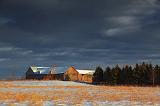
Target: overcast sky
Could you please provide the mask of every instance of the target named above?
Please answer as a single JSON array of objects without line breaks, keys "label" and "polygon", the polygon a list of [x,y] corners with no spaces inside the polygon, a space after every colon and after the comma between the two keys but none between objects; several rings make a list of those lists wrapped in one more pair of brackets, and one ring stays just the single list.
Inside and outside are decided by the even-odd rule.
[{"label": "overcast sky", "polygon": [[160,4],[159,0],[0,0],[0,71],[1,76],[5,76],[7,74],[24,73],[30,65],[45,66],[50,66],[54,64],[58,66],[68,66],[73,65],[80,68],[93,68],[99,65],[106,66],[104,65],[125,64],[134,64],[138,62],[145,61],[160,64]]}]

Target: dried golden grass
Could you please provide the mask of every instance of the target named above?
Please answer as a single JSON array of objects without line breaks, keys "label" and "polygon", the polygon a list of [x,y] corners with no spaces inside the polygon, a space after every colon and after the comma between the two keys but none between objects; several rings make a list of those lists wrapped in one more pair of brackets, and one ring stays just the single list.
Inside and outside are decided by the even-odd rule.
[{"label": "dried golden grass", "polygon": [[[43,102],[41,101],[54,100],[58,100],[63,102],[64,101],[68,101],[72,102],[76,104],[80,104],[84,101],[86,100],[91,101],[118,101],[123,100],[136,101],[145,102],[160,103],[160,96],[155,95],[158,93],[160,93],[160,88],[158,87],[135,87],[129,86],[131,87],[125,86],[17,86],[10,83],[8,84],[0,84],[0,88],[27,88],[25,89],[32,88],[36,88],[34,89],[41,88],[58,88],[55,90],[47,90],[43,91],[26,92],[22,92],[4,91],[0,91],[0,100],[15,100],[16,102],[20,102],[29,101],[33,103],[40,103],[36,105],[39,105]],[[71,89],[69,90],[64,90],[66,89]]]}]

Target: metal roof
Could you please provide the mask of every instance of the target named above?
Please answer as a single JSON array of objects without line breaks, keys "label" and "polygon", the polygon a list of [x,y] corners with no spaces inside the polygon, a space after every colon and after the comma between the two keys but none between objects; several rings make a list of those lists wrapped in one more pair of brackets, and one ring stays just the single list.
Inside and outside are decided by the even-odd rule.
[{"label": "metal roof", "polygon": [[[49,72],[50,72],[52,67],[41,67],[31,66],[32,71],[36,74],[49,74]],[[56,74],[57,73],[63,73],[69,68],[67,67],[55,67]]]},{"label": "metal roof", "polygon": [[37,69],[40,73],[41,74],[49,74],[50,68],[51,67],[37,67]]},{"label": "metal roof", "polygon": [[[52,67],[43,67],[31,66],[32,71],[36,74],[49,74],[49,72],[54,68]],[[85,70],[75,69],[77,70],[79,74],[87,74],[94,75],[92,74],[96,71],[94,70]],[[64,73],[66,71],[68,71],[66,70],[70,67],[53,67],[55,68],[55,72],[58,73]]]},{"label": "metal roof", "polygon": [[56,72],[59,73],[65,73],[63,72],[67,71],[68,67],[55,67]]},{"label": "metal roof", "polygon": [[95,71],[96,70],[82,70],[76,69],[79,73],[80,74],[88,74],[93,75]]}]

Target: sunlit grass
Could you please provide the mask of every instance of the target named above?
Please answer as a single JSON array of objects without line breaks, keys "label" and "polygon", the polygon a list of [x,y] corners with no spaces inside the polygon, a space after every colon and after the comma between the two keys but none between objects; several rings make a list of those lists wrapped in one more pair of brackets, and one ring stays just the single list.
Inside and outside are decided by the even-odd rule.
[{"label": "sunlit grass", "polygon": [[[1,80],[0,87],[0,100],[2,101],[6,101],[10,100],[14,102],[20,103],[23,102],[28,101],[31,103],[35,103],[38,105],[42,104],[44,100],[45,101],[58,101],[62,103],[67,101],[74,104],[80,104],[84,102],[85,101],[92,101],[90,102],[99,101],[117,101],[126,100],[135,102],[136,101],[145,103],[150,102],[154,104],[155,103],[160,103],[160,88],[158,87],[137,87],[129,86],[131,87],[125,86],[95,86],[91,85],[87,86],[69,86],[71,85],[65,86],[51,86],[53,85],[47,86],[31,86],[33,85],[27,86],[15,85],[12,83],[3,83]],[[19,91],[15,91],[12,89],[22,89]],[[1,90],[2,88],[8,90]],[[23,90],[24,88],[24,92]],[[34,88],[34,92],[33,90]]]}]

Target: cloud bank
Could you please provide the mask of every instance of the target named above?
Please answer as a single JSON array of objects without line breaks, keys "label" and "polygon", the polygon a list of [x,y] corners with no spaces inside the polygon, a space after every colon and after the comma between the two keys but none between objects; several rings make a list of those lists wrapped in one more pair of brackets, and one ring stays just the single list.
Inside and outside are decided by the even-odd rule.
[{"label": "cloud bank", "polygon": [[159,41],[160,39],[159,31],[160,25],[159,4],[158,0],[110,0],[103,0],[99,1],[95,0],[68,0],[70,1],[62,0],[18,0],[2,0],[0,3],[0,70],[2,75],[17,73],[24,73],[29,65],[37,65],[50,66],[54,64],[58,66],[68,66],[73,65],[82,68],[94,68],[98,65],[123,64],[131,64],[145,60],[159,64],[160,50],[159,51],[160,45]]}]

